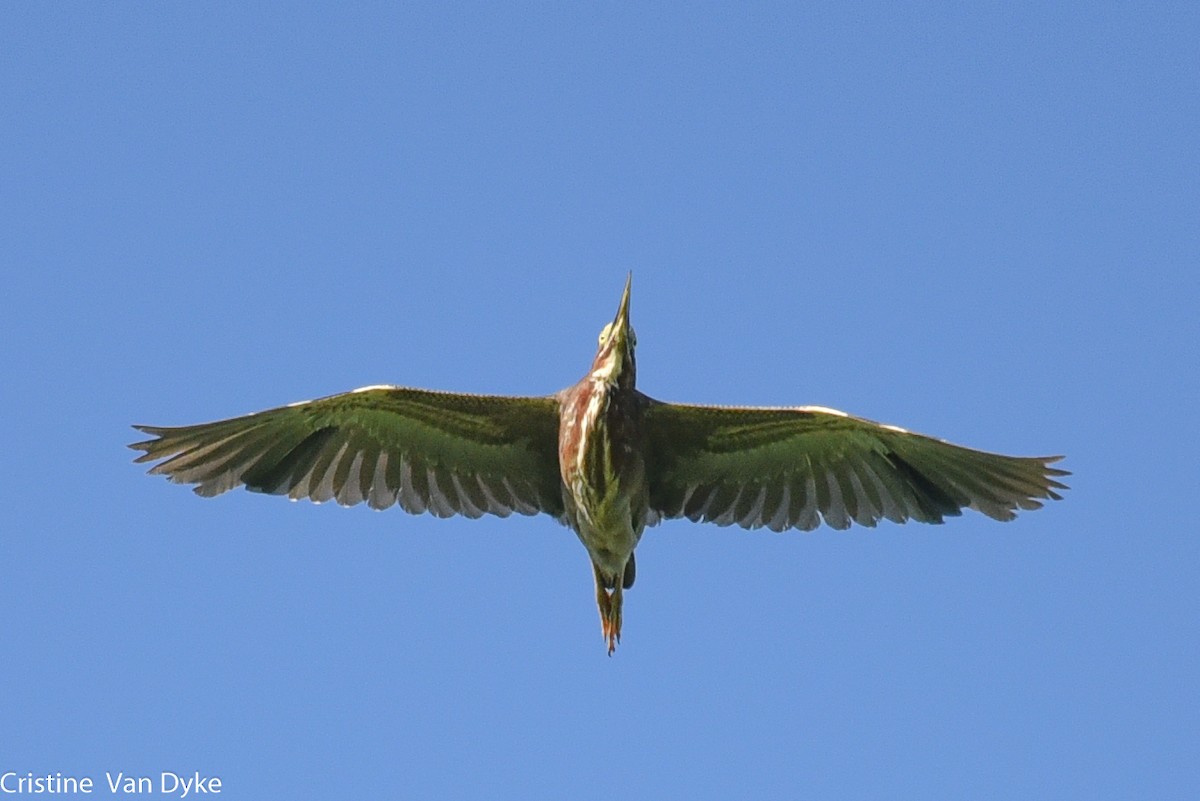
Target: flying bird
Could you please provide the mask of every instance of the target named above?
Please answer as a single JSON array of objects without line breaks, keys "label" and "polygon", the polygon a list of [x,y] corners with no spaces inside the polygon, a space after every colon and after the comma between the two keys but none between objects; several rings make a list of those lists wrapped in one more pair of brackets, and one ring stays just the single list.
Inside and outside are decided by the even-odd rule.
[{"label": "flying bird", "polygon": [[635,333],[630,324],[630,276],[613,321],[604,326],[590,370],[574,385],[546,397],[471,395],[386,385],[372,386],[221,421],[180,427],[133,426],[153,438],[129,446],[143,452],[135,462],[159,462],[149,470],[209,498],[243,485],[251,491],[382,509],[397,505],[413,515],[428,512],[438,517],[546,513],[577,533],[592,562],[602,635],[611,656],[621,636],[623,593],[635,583],[635,549],[645,529],[671,518],[776,531],[875,525],[878,521],[939,523],[969,507],[1001,522],[1013,519],[1017,509],[1034,510],[1067,487],[1057,479],[1070,473],[1050,466],[1063,457],[1015,457],[979,451],[822,407],[720,407],[660,402],[636,390]]}]

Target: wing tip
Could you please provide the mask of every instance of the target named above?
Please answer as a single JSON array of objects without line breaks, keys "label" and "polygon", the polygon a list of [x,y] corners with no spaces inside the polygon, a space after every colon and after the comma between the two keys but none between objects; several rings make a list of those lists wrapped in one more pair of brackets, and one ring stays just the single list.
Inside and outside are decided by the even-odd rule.
[{"label": "wing tip", "polygon": [[153,426],[137,424],[133,424],[132,428],[144,434],[149,434],[153,438],[126,444],[126,448],[142,452],[132,460],[135,464],[154,461],[166,455],[156,449],[163,441],[165,429]]},{"label": "wing tip", "polygon": [[1064,459],[1064,454],[1039,458],[1043,468],[1043,474],[1046,484],[1044,497],[1054,500],[1062,500],[1062,496],[1053,490],[1066,490],[1071,489],[1068,485],[1055,479],[1072,475],[1071,471],[1060,468],[1049,466]]}]

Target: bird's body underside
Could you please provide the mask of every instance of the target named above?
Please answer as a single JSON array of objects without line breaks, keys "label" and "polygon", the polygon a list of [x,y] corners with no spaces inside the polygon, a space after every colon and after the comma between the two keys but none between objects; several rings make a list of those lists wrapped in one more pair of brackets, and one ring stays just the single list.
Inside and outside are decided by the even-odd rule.
[{"label": "bird's body underside", "polygon": [[588,551],[592,561],[603,635],[611,655],[620,636],[623,590],[632,586],[635,577],[633,555],[649,515],[649,489],[645,467],[643,405],[641,396],[635,391],[634,336],[628,324],[628,284],[615,321],[601,333],[598,353],[588,374],[575,386],[559,393],[560,421],[558,439],[558,458],[567,520]]},{"label": "bird's body underside", "polygon": [[880,519],[937,523],[970,507],[998,520],[1012,520],[1017,509],[1037,509],[1043,499],[1058,499],[1065,471],[1049,466],[1060,457],[1013,457],[977,451],[821,407],[763,408],[712,407],[658,402],[637,391],[628,281],[616,319],[603,330],[593,366],[579,383],[549,397],[476,396],[380,385],[214,423],[172,428],[135,426],[154,438],[131,446],[144,452],[136,461],[161,461],[149,471],[195,487],[197,493],[208,497],[244,485],[250,490],[350,505],[363,502],[378,510],[396,504],[410,512],[469,516],[547,513],[575,531],[591,557],[603,634],[611,655],[621,632],[623,592],[634,582],[634,551],[646,526],[671,518],[773,530],[874,526]]}]

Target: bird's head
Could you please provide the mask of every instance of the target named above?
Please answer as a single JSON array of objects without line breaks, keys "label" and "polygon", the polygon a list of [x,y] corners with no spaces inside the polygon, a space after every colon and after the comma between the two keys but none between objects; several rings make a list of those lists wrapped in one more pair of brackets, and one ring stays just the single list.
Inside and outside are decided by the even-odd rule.
[{"label": "bird's head", "polygon": [[635,351],[636,343],[636,336],[629,322],[629,314],[631,279],[631,272],[626,283],[616,315],[612,322],[605,325],[599,335],[598,348],[591,370],[592,377],[620,387],[632,389],[636,381]]}]

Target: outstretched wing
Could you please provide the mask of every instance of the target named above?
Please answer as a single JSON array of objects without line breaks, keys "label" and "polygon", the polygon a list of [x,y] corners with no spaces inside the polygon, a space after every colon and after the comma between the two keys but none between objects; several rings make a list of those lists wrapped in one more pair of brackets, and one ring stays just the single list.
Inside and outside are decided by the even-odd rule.
[{"label": "outstretched wing", "polygon": [[242,485],[253,491],[353,505],[363,501],[379,510],[397,504],[414,515],[427,511],[439,517],[543,513],[561,517],[562,503],[557,457],[558,412],[555,398],[483,396],[384,386],[374,386],[218,422],[179,427],[134,426],[155,438],[129,446],[145,452],[135,462],[163,460],[148,472],[164,475],[174,482],[192,484],[199,495],[210,497]]},{"label": "outstretched wing", "polygon": [[773,408],[730,408],[661,403],[647,398],[645,419],[651,509],[657,516],[755,528],[812,530],[823,521],[835,529],[847,529],[852,522],[871,527],[883,518],[902,523],[910,519],[935,524],[969,506],[997,520],[1013,520],[1017,509],[1037,509],[1041,499],[1061,499],[1056,490],[1067,488],[1055,478],[1070,473],[1049,466],[1062,457],[1014,457],[978,451],[821,407]]}]

